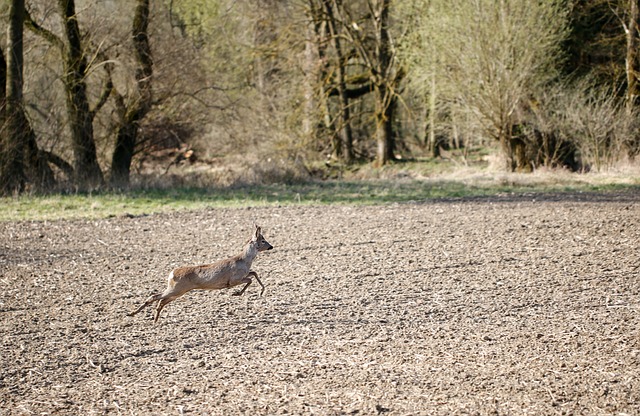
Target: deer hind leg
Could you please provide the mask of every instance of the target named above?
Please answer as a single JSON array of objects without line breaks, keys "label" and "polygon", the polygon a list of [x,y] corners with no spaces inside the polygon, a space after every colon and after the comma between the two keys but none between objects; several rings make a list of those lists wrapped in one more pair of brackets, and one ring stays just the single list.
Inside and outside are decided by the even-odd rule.
[{"label": "deer hind leg", "polygon": [[153,295],[152,295],[138,308],[134,311],[130,313],[128,313],[128,316],[133,316],[140,312],[143,309],[148,306],[149,306],[162,297],[162,293],[157,293]]},{"label": "deer hind leg", "polygon": [[246,283],[246,285],[239,291],[233,293],[232,295],[235,296],[241,296],[250,285],[251,285],[252,281],[251,276],[255,277],[256,280],[260,285],[262,289],[260,295],[261,297],[265,289],[256,272],[252,271],[250,271],[241,281],[241,283]]}]

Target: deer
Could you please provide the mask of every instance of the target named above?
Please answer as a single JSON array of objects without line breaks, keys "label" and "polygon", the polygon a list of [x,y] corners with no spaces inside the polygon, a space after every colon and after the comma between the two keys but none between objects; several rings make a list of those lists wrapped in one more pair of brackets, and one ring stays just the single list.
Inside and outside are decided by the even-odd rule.
[{"label": "deer", "polygon": [[167,287],[164,292],[151,295],[139,308],[127,315],[134,316],[145,308],[157,302],[154,319],[154,323],[158,321],[162,309],[169,303],[194,289],[209,290],[215,290],[229,288],[244,284],[246,285],[240,290],[231,294],[235,296],[241,296],[252,283],[254,278],[262,288],[260,293],[262,297],[265,289],[256,272],[251,270],[251,265],[258,253],[268,250],[272,250],[273,246],[263,238],[261,227],[256,226],[255,232],[239,254],[210,264],[195,266],[186,266],[177,268],[169,273]]}]

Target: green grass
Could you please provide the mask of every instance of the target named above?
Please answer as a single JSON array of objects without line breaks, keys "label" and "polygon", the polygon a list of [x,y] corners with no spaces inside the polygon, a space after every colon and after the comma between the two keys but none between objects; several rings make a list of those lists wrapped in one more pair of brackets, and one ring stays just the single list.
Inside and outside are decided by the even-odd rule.
[{"label": "green grass", "polygon": [[89,194],[61,194],[37,196],[23,196],[11,198],[0,198],[0,221],[33,220],[49,220],[75,218],[102,218],[121,215],[140,215],[182,210],[194,210],[209,207],[242,207],[339,204],[368,205],[463,197],[486,196],[515,193],[580,192],[640,191],[638,183],[630,184],[608,183],[604,184],[566,183],[518,183],[499,181],[477,184],[469,184],[462,181],[448,180],[382,179],[384,180],[316,181],[291,185],[278,184],[229,187],[225,188],[203,188],[191,187],[168,189],[134,190],[120,193],[110,192],[101,192]]}]

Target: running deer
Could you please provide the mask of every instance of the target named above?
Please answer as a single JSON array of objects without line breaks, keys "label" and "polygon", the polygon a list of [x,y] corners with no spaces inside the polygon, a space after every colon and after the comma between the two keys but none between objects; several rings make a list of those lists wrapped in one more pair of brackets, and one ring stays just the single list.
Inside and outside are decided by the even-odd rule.
[{"label": "running deer", "polygon": [[229,288],[243,284],[246,286],[231,295],[241,296],[252,282],[253,276],[262,288],[260,296],[264,293],[264,287],[256,272],[250,270],[252,262],[259,252],[273,249],[272,245],[266,241],[262,235],[260,227],[256,226],[255,232],[251,239],[247,242],[242,252],[235,256],[207,265],[181,267],[173,270],[169,275],[167,289],[162,293],[153,294],[136,310],[127,315],[133,316],[149,305],[158,301],[153,322],[157,322],[161,311],[167,304],[188,292],[195,289],[212,290]]}]

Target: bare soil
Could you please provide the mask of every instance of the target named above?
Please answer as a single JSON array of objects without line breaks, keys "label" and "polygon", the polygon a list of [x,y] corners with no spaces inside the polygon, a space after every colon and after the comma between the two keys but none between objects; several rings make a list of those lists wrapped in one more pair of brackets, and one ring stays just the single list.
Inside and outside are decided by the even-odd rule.
[{"label": "bare soil", "polygon": [[[101,220],[0,223],[0,414],[286,414],[513,414],[640,414],[640,194],[630,192],[617,194],[527,195],[367,207],[338,206],[208,210],[138,217],[124,216]],[[263,298],[256,283],[241,297],[233,297],[230,290],[191,292],[165,308],[158,324],[152,322],[152,307],[134,317],[126,316],[151,293],[164,288],[169,271],[176,266],[211,262],[238,252],[250,234],[255,220],[276,249],[259,255],[253,266],[267,287]]]}]

